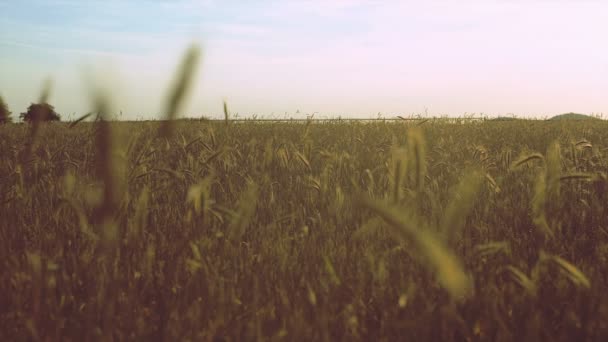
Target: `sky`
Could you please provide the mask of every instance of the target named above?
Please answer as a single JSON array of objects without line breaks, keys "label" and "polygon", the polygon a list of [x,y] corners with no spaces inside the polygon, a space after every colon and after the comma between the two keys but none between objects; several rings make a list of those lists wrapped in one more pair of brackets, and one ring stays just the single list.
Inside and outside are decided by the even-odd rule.
[{"label": "sky", "polygon": [[241,117],[303,117],[315,113],[315,117],[390,117],[398,115],[455,116],[470,115],[544,117],[567,112],[608,114],[608,45],[605,38],[608,31],[608,1],[526,0],[445,1],[339,0],[260,1],[206,0],[126,0],[0,0],[0,93],[15,115],[37,100],[46,79],[51,79],[53,86],[49,101],[63,117],[75,118],[91,110],[93,89],[103,89],[110,94],[114,111],[124,119],[154,119],[162,117],[167,95],[184,52],[193,43],[202,48],[202,57],[188,101],[179,116],[223,118],[222,101],[226,100],[232,114]]}]

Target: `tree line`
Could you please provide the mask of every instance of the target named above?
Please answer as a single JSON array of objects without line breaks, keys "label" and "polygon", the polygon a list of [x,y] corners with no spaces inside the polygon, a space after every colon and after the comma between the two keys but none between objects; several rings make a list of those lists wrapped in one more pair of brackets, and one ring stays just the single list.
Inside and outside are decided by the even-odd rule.
[{"label": "tree line", "polygon": [[[60,121],[61,117],[55,110],[54,106],[47,103],[31,103],[25,112],[20,113],[19,117],[22,121],[26,122],[39,121]],[[0,95],[0,124],[5,124],[13,122],[12,113],[9,109],[8,105]]]}]

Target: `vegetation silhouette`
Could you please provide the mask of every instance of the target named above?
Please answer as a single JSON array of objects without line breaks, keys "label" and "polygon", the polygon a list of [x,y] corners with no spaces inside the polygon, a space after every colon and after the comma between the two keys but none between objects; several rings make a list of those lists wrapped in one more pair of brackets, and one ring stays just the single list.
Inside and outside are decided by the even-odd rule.
[{"label": "vegetation silhouette", "polygon": [[41,103],[31,104],[28,108],[26,112],[20,114],[20,118],[25,122],[44,121],[61,121],[61,116],[55,112],[55,107],[45,102]]},{"label": "vegetation silhouette", "polygon": [[555,116],[549,119],[550,120],[554,121],[561,120],[598,120],[598,118],[591,116],[583,114],[570,112],[571,113],[566,113],[558,115]]},{"label": "vegetation silhouette", "polygon": [[11,112],[10,111],[7,104],[1,96],[0,97],[0,124],[4,124],[12,122]]}]

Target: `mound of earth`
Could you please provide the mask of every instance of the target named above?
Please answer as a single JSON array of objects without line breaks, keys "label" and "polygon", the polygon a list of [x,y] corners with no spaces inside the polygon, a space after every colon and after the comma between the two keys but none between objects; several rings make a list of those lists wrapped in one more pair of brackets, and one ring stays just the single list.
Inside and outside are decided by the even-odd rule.
[{"label": "mound of earth", "polygon": [[597,120],[597,118],[588,115],[576,113],[568,113],[557,115],[549,119],[550,120]]}]

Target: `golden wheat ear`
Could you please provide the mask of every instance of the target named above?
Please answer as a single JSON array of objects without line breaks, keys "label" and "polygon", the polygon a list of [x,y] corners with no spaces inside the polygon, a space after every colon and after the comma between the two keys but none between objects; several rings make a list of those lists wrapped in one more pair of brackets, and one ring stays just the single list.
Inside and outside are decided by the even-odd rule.
[{"label": "golden wheat ear", "polygon": [[441,239],[437,237],[413,213],[407,213],[407,210],[392,206],[386,203],[364,197],[357,198],[357,204],[362,207],[366,208],[382,218],[389,224],[389,231],[394,238],[403,244],[407,241],[411,241],[415,244],[417,253],[425,257],[426,261],[428,267],[435,271],[438,281],[448,292],[453,298],[459,300],[467,296],[472,289],[472,283],[459,258],[445,245]]}]

